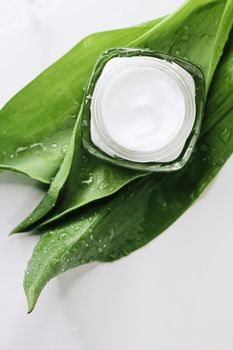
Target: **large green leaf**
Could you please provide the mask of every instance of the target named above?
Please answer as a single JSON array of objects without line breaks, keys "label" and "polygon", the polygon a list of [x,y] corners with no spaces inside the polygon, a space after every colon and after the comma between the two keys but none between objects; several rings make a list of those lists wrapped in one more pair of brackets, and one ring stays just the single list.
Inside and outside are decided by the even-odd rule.
[{"label": "large green leaf", "polygon": [[[43,287],[50,279],[59,273],[84,263],[95,260],[104,261],[111,261],[120,257],[126,255],[145,244],[159,234],[180,216],[198,197],[217,173],[233,151],[233,103],[232,99],[233,79],[233,46],[231,37],[231,41],[219,66],[208,98],[202,133],[192,160],[187,167],[176,173],[150,175],[142,179],[137,179],[121,190],[114,196],[98,202],[90,208],[79,213],[75,212],[62,220],[58,220],[46,230],[34,251],[25,278],[25,289],[28,299],[30,312],[32,310]],[[167,50],[172,53],[179,46],[180,54],[183,46],[175,33],[181,35],[187,26],[192,29],[193,36],[190,43],[186,38],[183,43],[188,42],[185,53],[193,62],[201,66],[206,77],[207,85],[209,85],[229,30],[232,26],[232,17],[233,3],[228,1],[192,1],[175,15],[164,21],[143,38],[148,47],[148,36],[154,37],[152,41],[154,45],[161,40],[161,46],[168,42]],[[195,40],[195,30],[198,26],[198,40]],[[215,36],[210,24],[214,20]],[[202,57],[208,55],[208,60]],[[166,37],[161,28],[167,33]]]},{"label": "large green leaf", "polygon": [[84,39],[63,57],[41,74],[7,103],[0,112],[0,170],[10,170],[26,174],[33,178],[46,183],[50,183],[60,167],[68,146],[76,120],[77,112],[81,105],[86,84],[97,58],[101,52],[111,46],[123,45],[143,34],[155,24],[158,20],[130,28],[94,34]]},{"label": "large green leaf", "polygon": [[[113,193],[128,182],[134,178],[142,176],[142,174],[119,168],[112,171],[112,166],[100,162],[87,154],[83,148],[81,138],[81,106],[72,133],[70,130],[70,138],[66,153],[62,163],[58,171],[52,180],[50,187],[48,191],[36,209],[19,225],[12,232],[18,232],[33,228],[41,218],[42,218],[54,207],[62,187],[66,183],[64,187],[65,196],[62,193],[61,197],[65,197],[62,201],[61,202],[65,209],[59,208],[62,213],[76,208],[86,203]],[[156,19],[140,26],[107,32],[98,33],[88,37],[81,42],[86,44],[75,47],[75,55],[71,58],[76,62],[77,58],[83,57],[83,61],[87,55],[90,56],[88,63],[88,67],[84,68],[84,75],[91,72],[90,66],[93,67],[99,54],[104,50],[113,46],[122,46],[126,45],[135,38],[139,37],[159,23],[162,19]],[[49,78],[51,69],[56,69],[59,76],[61,68],[58,62],[47,70],[48,80]],[[78,108],[73,100],[69,108]],[[77,78],[76,88],[80,89],[81,86]],[[67,87],[72,81],[72,77],[71,80],[67,80]],[[112,187],[107,186],[104,188],[105,184],[111,183]],[[67,53],[61,60],[67,60]],[[63,118],[67,118],[67,113],[65,110]],[[40,84],[40,77],[35,80]],[[90,182],[93,182],[92,188],[89,187]],[[38,95],[38,100],[42,97]],[[82,86],[82,92],[85,85]],[[56,110],[56,104],[53,109]],[[68,182],[66,181],[69,174]],[[54,87],[56,83],[54,80]]]},{"label": "large green leaf", "polygon": [[[201,67],[205,76],[207,88],[208,89],[215,69],[220,57],[232,25],[233,9],[232,1],[192,1],[188,2],[174,14],[154,25],[141,36],[132,42],[127,44],[127,46],[143,47],[164,51],[185,58]],[[48,193],[33,213],[20,224],[14,231],[16,232],[31,229],[41,222],[48,223],[72,211],[98,199],[111,195],[134,179],[146,174],[120,168],[104,163],[90,156],[84,151],[81,140],[81,135],[80,124],[76,129],[75,142],[72,165],[71,164],[71,153],[66,154],[69,159],[70,167],[61,168],[62,176],[58,173]],[[88,53],[98,45],[94,40],[89,39]],[[125,45],[120,37],[121,46]],[[114,46],[108,41],[109,47]],[[215,24],[210,26],[210,21]],[[57,205],[55,204],[58,197]],[[53,211],[49,212],[53,207]]]}]

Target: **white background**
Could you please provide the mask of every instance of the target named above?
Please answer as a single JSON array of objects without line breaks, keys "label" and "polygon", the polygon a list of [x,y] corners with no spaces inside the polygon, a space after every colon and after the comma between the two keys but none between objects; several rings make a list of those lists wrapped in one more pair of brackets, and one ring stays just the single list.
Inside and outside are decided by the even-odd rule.
[{"label": "white background", "polygon": [[[26,302],[22,287],[23,274],[32,249],[38,239],[34,236],[23,235],[8,237],[9,230],[32,209],[42,196],[42,192],[35,183],[23,177],[12,174],[0,174],[0,222],[1,226],[0,245],[0,348],[6,350],[54,350],[221,350],[233,350],[233,334],[232,330],[233,318],[233,254],[232,209],[233,187],[232,179],[233,159],[231,159],[203,198],[199,201],[162,235],[147,246],[128,257],[112,264],[92,264],[67,273],[49,283],[42,295],[34,312],[30,315],[26,314]],[[43,0],[0,0],[0,106],[47,66],[63,54],[85,35],[95,31],[135,24],[163,15],[174,9],[184,1],[180,0],[119,0],[115,1],[103,0]]]}]

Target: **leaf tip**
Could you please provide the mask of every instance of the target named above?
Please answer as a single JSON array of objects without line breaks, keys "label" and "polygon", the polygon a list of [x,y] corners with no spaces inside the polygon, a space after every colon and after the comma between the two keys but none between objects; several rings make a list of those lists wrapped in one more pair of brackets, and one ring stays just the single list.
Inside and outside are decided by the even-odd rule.
[{"label": "leaf tip", "polygon": [[37,300],[37,298],[36,298],[30,293],[25,289],[25,292],[27,300],[28,307],[27,310],[27,314],[31,314],[35,307]]},{"label": "leaf tip", "polygon": [[39,295],[29,282],[28,277],[28,272],[26,272],[23,286],[27,301],[27,314],[30,314],[34,309],[38,299]]},{"label": "leaf tip", "polygon": [[34,306],[29,306],[29,305],[28,303],[28,308],[27,313],[28,315],[31,314],[34,309]]},{"label": "leaf tip", "polygon": [[10,231],[9,236],[12,236],[18,233],[17,227],[15,228],[14,229]]}]

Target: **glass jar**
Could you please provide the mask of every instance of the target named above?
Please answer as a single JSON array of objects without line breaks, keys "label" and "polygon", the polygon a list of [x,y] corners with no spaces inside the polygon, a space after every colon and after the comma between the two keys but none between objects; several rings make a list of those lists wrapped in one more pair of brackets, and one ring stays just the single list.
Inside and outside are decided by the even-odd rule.
[{"label": "glass jar", "polygon": [[[189,160],[194,149],[200,132],[202,118],[204,109],[205,95],[204,77],[200,69],[188,61],[167,54],[146,49],[116,48],[104,52],[98,60],[92,74],[85,94],[82,115],[82,138],[85,149],[94,156],[118,166],[139,170],[153,172],[167,172],[181,169]],[[120,74],[123,76],[124,71],[135,71],[146,68],[156,69],[169,78],[179,89],[183,97],[185,109],[184,116],[182,124],[176,134],[164,144],[156,149],[132,149],[126,147],[114,139],[106,126],[102,110],[103,98],[109,90],[113,80],[118,78]],[[116,90],[115,95],[117,103],[121,103]],[[119,58],[137,58],[133,60],[119,60]],[[136,59],[144,56],[144,60]],[[127,127],[124,131],[127,137]],[[112,62],[116,62],[113,66]],[[166,123],[164,126],[166,131]]]}]

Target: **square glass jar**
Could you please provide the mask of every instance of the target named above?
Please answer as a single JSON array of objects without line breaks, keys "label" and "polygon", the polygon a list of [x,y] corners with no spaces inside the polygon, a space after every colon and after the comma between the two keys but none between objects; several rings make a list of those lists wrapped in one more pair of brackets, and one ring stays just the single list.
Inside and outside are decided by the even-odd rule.
[{"label": "square glass jar", "polygon": [[[179,170],[187,164],[195,148],[200,132],[205,102],[205,83],[202,71],[196,66],[188,61],[168,54],[147,49],[133,48],[114,48],[106,51],[99,57],[93,71],[85,93],[82,114],[82,139],[84,147],[89,153],[98,158],[115,165],[135,170],[153,172],[170,172]],[[175,63],[181,67],[191,75],[195,84],[195,98],[196,110],[195,121],[192,130],[187,139],[180,155],[174,160],[167,162],[137,162],[125,159],[120,157],[108,155],[94,144],[91,137],[91,108],[92,98],[96,84],[102,73],[105,66],[111,59],[121,57],[136,57],[138,56],[147,56],[161,59],[171,63]]]}]

